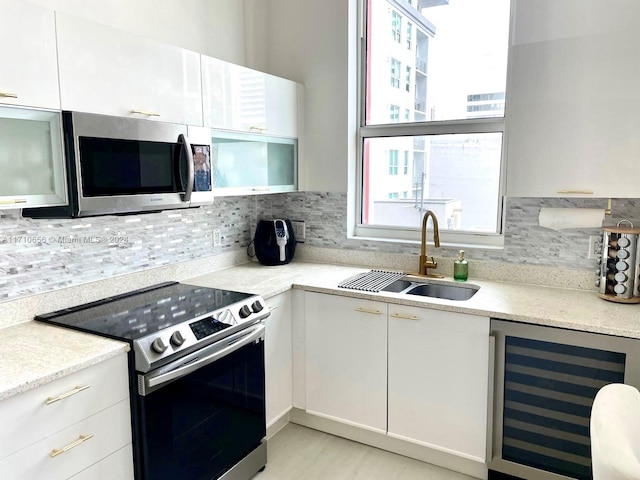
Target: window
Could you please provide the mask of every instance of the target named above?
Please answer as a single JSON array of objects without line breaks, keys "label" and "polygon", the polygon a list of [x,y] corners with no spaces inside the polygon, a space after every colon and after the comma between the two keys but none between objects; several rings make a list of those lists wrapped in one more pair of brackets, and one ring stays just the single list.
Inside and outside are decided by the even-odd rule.
[{"label": "window", "polygon": [[[422,217],[427,209],[434,211],[438,218],[443,241],[472,243],[499,244],[501,231],[502,165],[510,0],[479,2],[475,0],[459,0],[447,2],[417,2],[404,30],[411,53],[401,57],[404,64],[391,57],[391,87],[385,80],[385,66],[400,32],[388,39],[388,11],[397,0],[363,0],[367,51],[362,52],[363,76],[361,98],[363,109],[359,132],[361,141],[359,208],[356,235],[386,238],[418,238]],[[393,181],[393,190],[409,196],[395,208],[380,204],[388,199],[389,176],[377,173],[388,162],[388,175],[398,175]],[[393,90],[398,87],[401,66],[405,74],[406,105]],[[396,122],[394,109],[389,123],[389,98],[393,98],[405,114]],[[401,17],[392,10],[394,29],[401,25]],[[399,175],[398,153],[403,152],[402,175]]]},{"label": "window", "polygon": [[389,175],[398,175],[398,154],[399,154],[398,150],[390,150],[389,153],[389,170],[388,168]]},{"label": "window", "polygon": [[393,192],[389,193],[387,198],[390,199],[398,199],[399,197],[399,193],[397,192]]},{"label": "window", "polygon": [[391,61],[391,86],[398,88],[400,87],[400,73],[401,65],[400,61],[397,60],[392,58]]},{"label": "window", "polygon": [[395,42],[400,43],[401,41],[401,16],[396,11],[392,11],[391,24],[392,22],[392,38]]},{"label": "window", "polygon": [[411,72],[412,70],[410,66],[407,66],[406,68],[405,83],[405,88],[407,92],[410,92],[411,86]]},{"label": "window", "polygon": [[391,105],[390,108],[390,123],[398,123],[399,119],[400,107],[396,105]]}]

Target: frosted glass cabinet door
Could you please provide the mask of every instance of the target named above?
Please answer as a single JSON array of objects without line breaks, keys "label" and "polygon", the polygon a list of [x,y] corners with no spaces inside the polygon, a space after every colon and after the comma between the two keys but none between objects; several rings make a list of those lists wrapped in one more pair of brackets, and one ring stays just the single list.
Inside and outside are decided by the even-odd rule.
[{"label": "frosted glass cabinet door", "polygon": [[58,80],[54,12],[17,0],[0,0],[0,75],[0,103],[25,106],[56,109],[60,108],[60,102]]},{"label": "frosted glass cabinet door", "polygon": [[14,208],[63,205],[67,202],[63,161],[61,117],[61,112],[35,110],[7,107],[0,107],[0,208]]},{"label": "frosted glass cabinet door", "polygon": [[291,139],[274,138],[262,135],[235,134],[223,132],[214,132],[212,139],[212,158],[214,177],[214,187],[216,195],[233,195],[253,193],[278,192],[294,191],[297,187],[297,140]]}]

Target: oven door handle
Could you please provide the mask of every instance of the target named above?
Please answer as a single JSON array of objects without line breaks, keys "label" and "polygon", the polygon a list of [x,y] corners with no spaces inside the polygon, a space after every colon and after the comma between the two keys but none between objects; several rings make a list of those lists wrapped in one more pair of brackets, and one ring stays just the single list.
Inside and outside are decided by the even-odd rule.
[{"label": "oven door handle", "polygon": [[155,375],[145,376],[144,381],[145,390],[149,393],[151,389],[156,389],[162,385],[178,378],[189,374],[232,353],[264,336],[265,326],[260,324],[248,335],[242,337],[238,340],[230,344],[226,347],[210,355],[188,364],[165,373]]}]

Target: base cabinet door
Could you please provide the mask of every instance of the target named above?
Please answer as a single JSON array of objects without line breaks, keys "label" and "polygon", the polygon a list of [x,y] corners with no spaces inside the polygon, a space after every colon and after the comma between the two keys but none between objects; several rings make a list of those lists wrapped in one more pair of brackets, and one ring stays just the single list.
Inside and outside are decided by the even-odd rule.
[{"label": "base cabinet door", "polygon": [[352,425],[382,433],[386,433],[387,345],[387,307],[385,303],[307,292],[305,296],[305,330],[306,406],[307,412]]},{"label": "base cabinet door", "polygon": [[291,290],[266,300],[268,307],[272,309],[271,314],[266,320],[265,345],[266,404],[266,422],[267,428],[290,410],[292,405],[292,319]]},{"label": "base cabinet door", "polygon": [[481,462],[486,460],[488,376],[489,372],[489,318],[443,311],[394,305],[389,305],[388,386],[388,435]]}]

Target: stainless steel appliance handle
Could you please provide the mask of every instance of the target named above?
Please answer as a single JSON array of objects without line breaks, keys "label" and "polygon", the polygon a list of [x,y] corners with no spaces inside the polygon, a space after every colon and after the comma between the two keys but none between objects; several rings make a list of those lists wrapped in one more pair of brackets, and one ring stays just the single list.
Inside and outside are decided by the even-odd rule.
[{"label": "stainless steel appliance handle", "polygon": [[487,433],[486,456],[486,464],[489,465],[493,459],[493,440],[494,418],[494,408],[495,386],[496,374],[495,370],[496,366],[496,359],[497,351],[496,336],[495,332],[491,332],[489,336],[489,367],[488,390],[487,415]]},{"label": "stainless steel appliance handle", "polygon": [[154,375],[144,376],[145,389],[151,389],[191,373],[230,354],[264,336],[265,326],[260,324],[249,334],[228,345],[228,346],[212,354],[165,373]]},{"label": "stainless steel appliance handle", "polygon": [[191,199],[191,195],[193,190],[194,184],[194,169],[195,169],[192,149],[190,143],[188,139],[185,135],[181,134],[178,137],[178,142],[183,150],[187,158],[187,176],[188,174],[186,189],[185,187],[185,192],[182,196],[182,200],[185,202],[189,202]]}]

